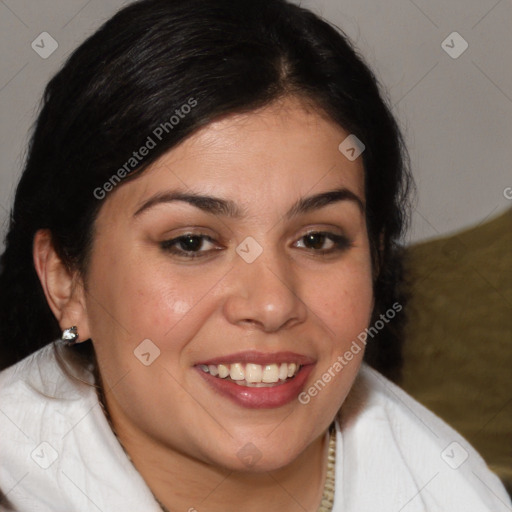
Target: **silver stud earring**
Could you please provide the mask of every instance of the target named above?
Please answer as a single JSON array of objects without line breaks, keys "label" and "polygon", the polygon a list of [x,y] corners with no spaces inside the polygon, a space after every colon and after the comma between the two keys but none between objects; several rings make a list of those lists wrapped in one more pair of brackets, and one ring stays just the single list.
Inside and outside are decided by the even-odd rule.
[{"label": "silver stud earring", "polygon": [[65,329],[62,333],[61,338],[65,345],[73,345],[78,342],[79,337],[78,332],[77,326],[72,326],[72,327]]}]

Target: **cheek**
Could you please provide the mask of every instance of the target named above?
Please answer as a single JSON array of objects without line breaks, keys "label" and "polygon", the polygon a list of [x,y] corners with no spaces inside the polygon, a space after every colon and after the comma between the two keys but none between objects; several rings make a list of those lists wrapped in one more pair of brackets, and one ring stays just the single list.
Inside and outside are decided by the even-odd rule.
[{"label": "cheek", "polygon": [[360,257],[349,258],[337,265],[333,265],[328,273],[315,273],[317,279],[308,279],[311,304],[316,323],[324,332],[325,336],[317,336],[318,363],[306,386],[297,399],[303,408],[298,412],[305,418],[314,416],[316,424],[321,425],[330,422],[343,403],[353,384],[363,359],[365,345],[359,341],[358,336],[368,327],[373,307],[373,287],[370,261],[362,251]]},{"label": "cheek", "polygon": [[161,336],[189,314],[197,300],[198,290],[181,284],[179,279],[174,279],[170,276],[152,275],[141,275],[127,285],[131,293],[131,298],[127,304],[126,313],[135,331],[142,335],[157,333]]},{"label": "cheek", "polygon": [[154,339],[156,343],[175,346],[182,340],[182,344],[191,339],[211,313],[215,305],[213,300],[215,284],[222,278],[222,274],[215,270],[207,272],[194,268],[177,271],[166,264],[153,266],[147,265],[140,265],[138,272],[130,272],[130,277],[123,281],[122,287],[124,299],[123,315],[134,336]]},{"label": "cheek", "polygon": [[311,302],[312,308],[324,324],[336,341],[336,345],[350,343],[362,331],[367,327],[370,320],[373,307],[373,287],[370,262],[363,258],[361,261],[349,262],[340,266],[309,281]]}]

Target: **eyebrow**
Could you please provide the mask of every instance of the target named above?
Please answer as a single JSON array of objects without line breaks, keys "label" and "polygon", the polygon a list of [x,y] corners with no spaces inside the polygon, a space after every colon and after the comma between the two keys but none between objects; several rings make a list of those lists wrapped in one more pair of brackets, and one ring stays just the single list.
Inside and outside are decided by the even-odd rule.
[{"label": "eyebrow", "polygon": [[[209,214],[237,219],[241,219],[247,216],[245,208],[241,208],[233,201],[216,197],[203,195],[193,192],[184,192],[177,190],[165,192],[156,194],[144,202],[134,213],[134,217],[138,216],[145,211],[159,204],[177,201],[185,202]],[[301,198],[295,202],[285,215],[284,218],[288,220],[299,215],[313,211],[341,201],[349,201],[355,203],[364,215],[365,207],[362,200],[354,193],[346,188],[343,187],[309,196]]]}]

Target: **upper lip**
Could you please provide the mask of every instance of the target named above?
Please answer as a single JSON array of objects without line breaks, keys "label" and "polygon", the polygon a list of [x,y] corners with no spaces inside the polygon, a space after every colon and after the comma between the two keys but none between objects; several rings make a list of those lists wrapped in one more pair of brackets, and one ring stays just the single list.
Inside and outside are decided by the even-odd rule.
[{"label": "upper lip", "polygon": [[214,365],[223,364],[246,363],[251,363],[263,365],[277,363],[275,364],[286,363],[294,363],[298,365],[305,365],[312,364],[316,361],[313,358],[303,355],[287,351],[275,352],[246,351],[213,358],[196,363],[198,365]]}]

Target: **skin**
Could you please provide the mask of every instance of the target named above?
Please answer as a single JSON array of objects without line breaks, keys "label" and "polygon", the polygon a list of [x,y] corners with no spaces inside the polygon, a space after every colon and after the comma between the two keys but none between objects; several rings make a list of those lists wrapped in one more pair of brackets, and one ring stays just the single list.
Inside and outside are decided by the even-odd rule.
[{"label": "skin", "polygon": [[[312,357],[316,363],[304,389],[319,379],[369,323],[373,306],[371,257],[364,214],[355,201],[345,199],[288,220],[283,216],[297,199],[344,186],[365,203],[362,158],[350,162],[337,148],[349,133],[298,99],[288,97],[256,112],[228,116],[205,127],[165,155],[137,179],[122,184],[107,196],[97,218],[90,264],[84,281],[75,273],[67,271],[53,249],[48,231],[38,232],[34,245],[34,261],[49,303],[62,328],[77,324],[81,339],[93,339],[108,408],[120,440],[152,491],[170,510],[224,511],[226,503],[238,510],[316,511],[323,490],[326,460],[325,433],[352,386],[364,355],[362,350],[306,406],[297,401],[272,409],[246,409],[213,391],[197,373],[197,362],[250,349],[265,352],[290,351]],[[134,211],[155,194],[178,188],[232,200],[246,212],[241,220],[209,214],[183,202],[160,203],[135,216]],[[209,235],[215,240],[198,246],[208,256],[191,260],[162,249],[161,242],[192,232]],[[303,237],[312,230],[345,235],[351,241],[343,250],[324,255],[318,253],[336,246],[328,238],[309,245]],[[250,265],[237,254],[236,247],[250,235],[264,250]],[[160,349],[160,356],[146,367],[134,355],[135,348],[147,338]],[[251,442],[262,458],[250,469],[236,453]]]}]

